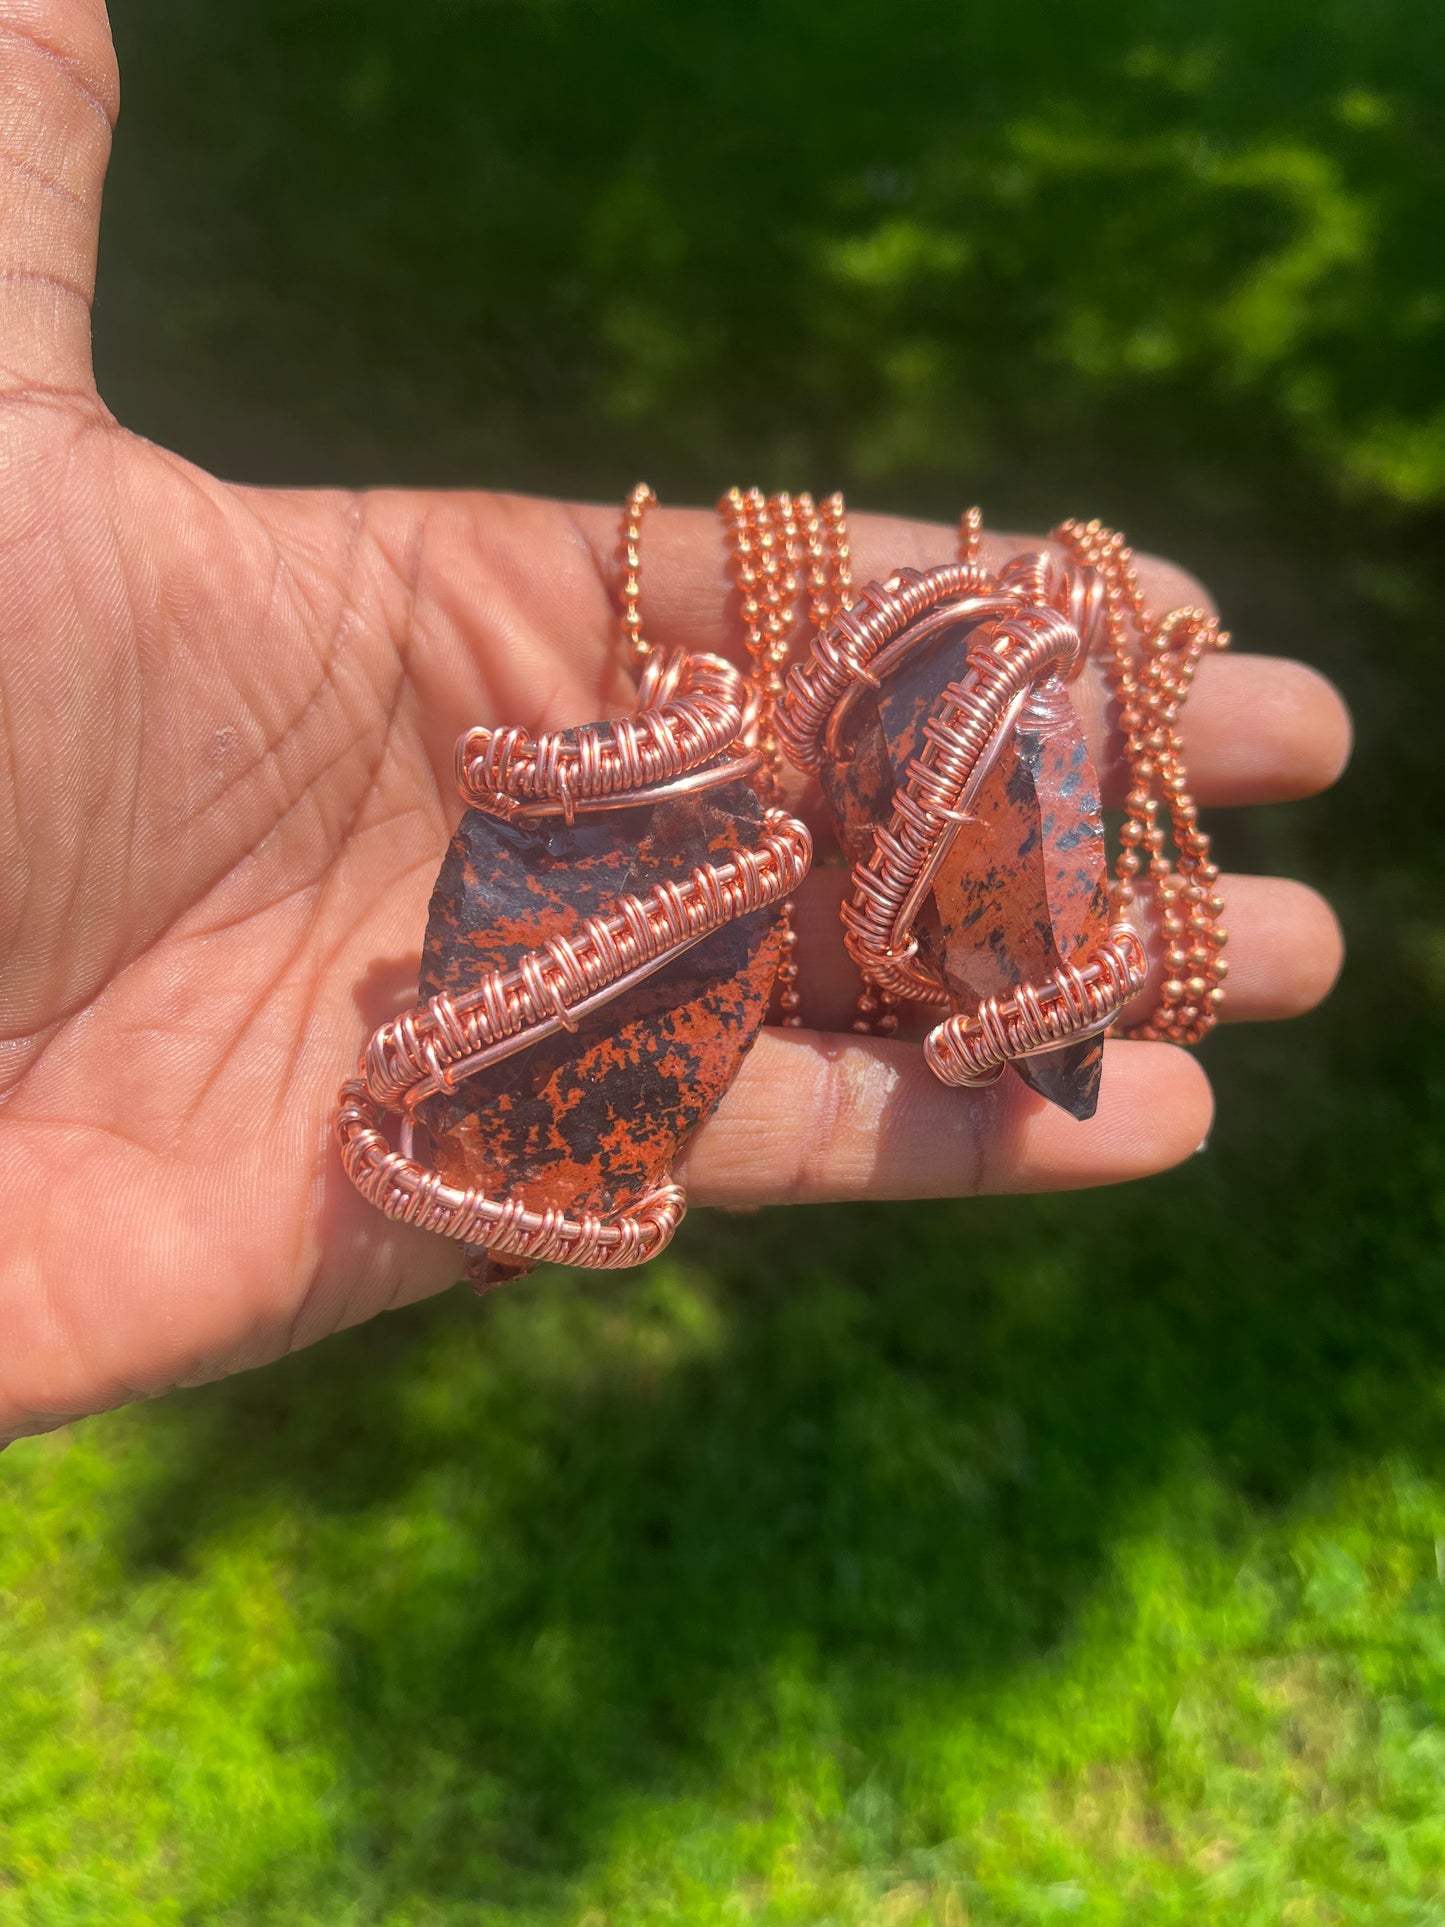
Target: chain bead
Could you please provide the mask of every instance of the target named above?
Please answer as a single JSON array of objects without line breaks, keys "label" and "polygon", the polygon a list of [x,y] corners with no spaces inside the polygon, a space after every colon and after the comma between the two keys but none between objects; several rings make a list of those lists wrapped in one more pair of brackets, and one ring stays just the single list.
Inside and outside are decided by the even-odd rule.
[{"label": "chain bead", "polygon": [[[823,629],[852,599],[851,557],[843,496],[835,493],[819,505],[809,493],[765,495],[759,488],[729,488],[717,505],[730,551],[752,680],[759,699],[756,742],[765,760],[759,783],[766,800],[775,803],[782,794],[782,757],[775,726],[776,710],[785,690],[785,669],[802,605],[813,630]],[[786,1027],[802,1024],[794,906],[785,902],[780,911],[782,962],[778,973],[780,1018]],[[853,1028],[867,1031],[873,1027],[860,1019]]]},{"label": "chain bead", "polygon": [[653,645],[643,637],[640,606],[641,584],[641,539],[644,516],[657,502],[655,491],[646,483],[640,482],[629,492],[623,512],[622,543],[624,574],[622,589],[622,623],[634,663],[643,666],[653,653]]},{"label": "chain bead", "polygon": [[[1143,1038],[1165,1037],[1196,1044],[1217,1020],[1224,993],[1226,930],[1218,920],[1224,904],[1212,888],[1219,878],[1192,799],[1176,724],[1199,662],[1207,652],[1224,648],[1230,639],[1206,611],[1185,605],[1153,618],[1149,614],[1131,552],[1122,535],[1095,521],[1062,523],[1053,533],[1076,563],[1098,571],[1104,581],[1105,670],[1118,703],[1130,779],[1115,868],[1117,902],[1133,902],[1140,844],[1151,853],[1147,868],[1165,939],[1166,975],[1155,1010],[1128,1034]],[[1190,907],[1187,919],[1171,907],[1180,899]],[[1165,855],[1167,838],[1173,838],[1174,858]],[[1166,817],[1169,836],[1155,818]]]}]

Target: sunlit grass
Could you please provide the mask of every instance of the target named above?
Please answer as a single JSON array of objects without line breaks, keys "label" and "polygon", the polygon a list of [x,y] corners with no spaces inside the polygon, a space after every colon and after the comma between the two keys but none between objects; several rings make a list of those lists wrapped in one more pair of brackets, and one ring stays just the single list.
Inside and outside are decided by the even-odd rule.
[{"label": "sunlit grass", "polygon": [[[573,1284],[555,1273],[477,1310],[461,1298],[350,1337],[263,1375],[21,1447],[6,1458],[0,1705],[0,1921],[462,1921],[1428,1921],[1445,1892],[1445,1603],[1438,1397],[1399,1351],[1433,1258],[1407,1228],[1378,1287],[1388,1333],[1348,1348],[1361,1300],[1307,1249],[1279,1262],[1273,1306],[1237,1279],[1192,1303],[1231,1238],[1217,1224],[1173,1273],[1157,1264],[1174,1214],[1159,1186],[1132,1221],[1141,1249],[1114,1286],[1090,1284],[1113,1231],[1105,1200],[1075,1203],[1076,1249],[1057,1244],[1069,1205],[940,1213],[913,1239],[871,1214],[785,1240],[777,1269],[755,1274],[752,1240],[730,1232],[632,1281]],[[1202,1175],[1175,1202],[1210,1205],[1216,1180]],[[850,1244],[871,1275],[839,1273]]]}]

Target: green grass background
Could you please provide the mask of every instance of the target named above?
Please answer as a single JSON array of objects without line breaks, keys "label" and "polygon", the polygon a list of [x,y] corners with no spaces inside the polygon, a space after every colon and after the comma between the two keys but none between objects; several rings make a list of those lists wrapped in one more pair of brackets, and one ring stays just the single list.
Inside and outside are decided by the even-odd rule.
[{"label": "green grass background", "polygon": [[3,1927],[695,1923],[1260,1923],[1445,1923],[1445,1330],[1440,1113],[1445,934],[1439,855],[1441,504],[1445,496],[1445,15],[1427,0],[1119,0],[1109,9],[910,0],[497,0],[115,0],[127,99],[109,203],[97,327],[102,386],[125,420],[228,474],[263,480],[471,482],[616,496],[639,474],[696,501],[730,480],[848,490],[860,502],[950,515],[975,497],[1005,526],[1094,511],[1209,577],[1243,646],[1302,654],[1342,682],[1361,719],[1356,769],[1332,799],[1219,824],[1228,864],[1304,873],[1341,904],[1352,962],[1329,1009],[1279,1032],[1232,1031],[1208,1047],[1222,1112],[1206,1155],[1120,1195],[691,1220],[667,1261],[620,1281],[546,1274],[479,1307],[460,1292],[247,1378],[15,1446],[0,1462],[0,1923]]}]

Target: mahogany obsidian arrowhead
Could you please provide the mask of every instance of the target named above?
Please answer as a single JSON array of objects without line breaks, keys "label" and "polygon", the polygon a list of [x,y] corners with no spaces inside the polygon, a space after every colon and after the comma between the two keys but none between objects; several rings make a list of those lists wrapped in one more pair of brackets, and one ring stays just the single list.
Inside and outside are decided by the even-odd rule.
[{"label": "mahogany obsidian arrowhead", "polygon": [[[434,1165],[448,1183],[477,1186],[496,1197],[520,1196],[531,1207],[610,1215],[629,1208],[667,1176],[679,1147],[711,1111],[735,1076],[765,1017],[779,959],[777,909],[734,920],[580,1022],[578,1030],[545,1037],[419,1108],[434,1143]],[[433,893],[420,973],[421,996],[469,990],[487,969],[508,969],[549,937],[570,938],[588,917],[614,912],[623,894],[645,895],[666,878],[682,879],[703,862],[718,862],[758,842],[763,808],[750,784],[738,780],[715,789],[618,810],[582,814],[570,828],[558,817],[518,825],[469,809],[452,840]]]},{"label": "mahogany obsidian arrowhead", "polygon": [[[960,1008],[1044,978],[1106,936],[1108,924],[1106,856],[1098,784],[1076,712],[1062,681],[1050,677],[1031,698],[998,764],[987,778],[934,883],[930,910],[917,927],[920,953],[939,972]],[[872,826],[887,820],[894,792],[924,744],[923,728],[948,685],[963,673],[971,623],[961,622],[925,642],[900,662],[878,690],[861,696],[846,760],[823,770],[823,786],[845,851],[852,862],[872,852]],[[1096,1110],[1102,1058],[1102,1040],[1087,1039],[1015,1065],[1029,1086],[1081,1119]]]}]

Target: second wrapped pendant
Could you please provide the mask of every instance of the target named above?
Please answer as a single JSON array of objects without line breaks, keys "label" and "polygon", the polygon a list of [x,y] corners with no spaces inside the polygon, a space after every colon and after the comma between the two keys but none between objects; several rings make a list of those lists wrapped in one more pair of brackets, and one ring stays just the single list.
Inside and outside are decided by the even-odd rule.
[{"label": "second wrapped pendant", "polygon": [[1080,666],[1099,600],[1091,575],[1030,555],[993,574],[974,561],[901,572],[868,588],[820,634],[809,660],[791,674],[780,720],[784,747],[800,767],[817,773],[853,877],[852,901],[844,909],[845,940],[867,983],[902,999],[950,1008],[925,1045],[929,1064],[945,1082],[976,1086],[993,1082],[1010,1063],[1033,1089],[1081,1119],[1093,1115],[1098,1099],[1103,1034],[1146,977],[1143,947],[1128,924],[1111,925],[1099,784],[1065,682]]}]

